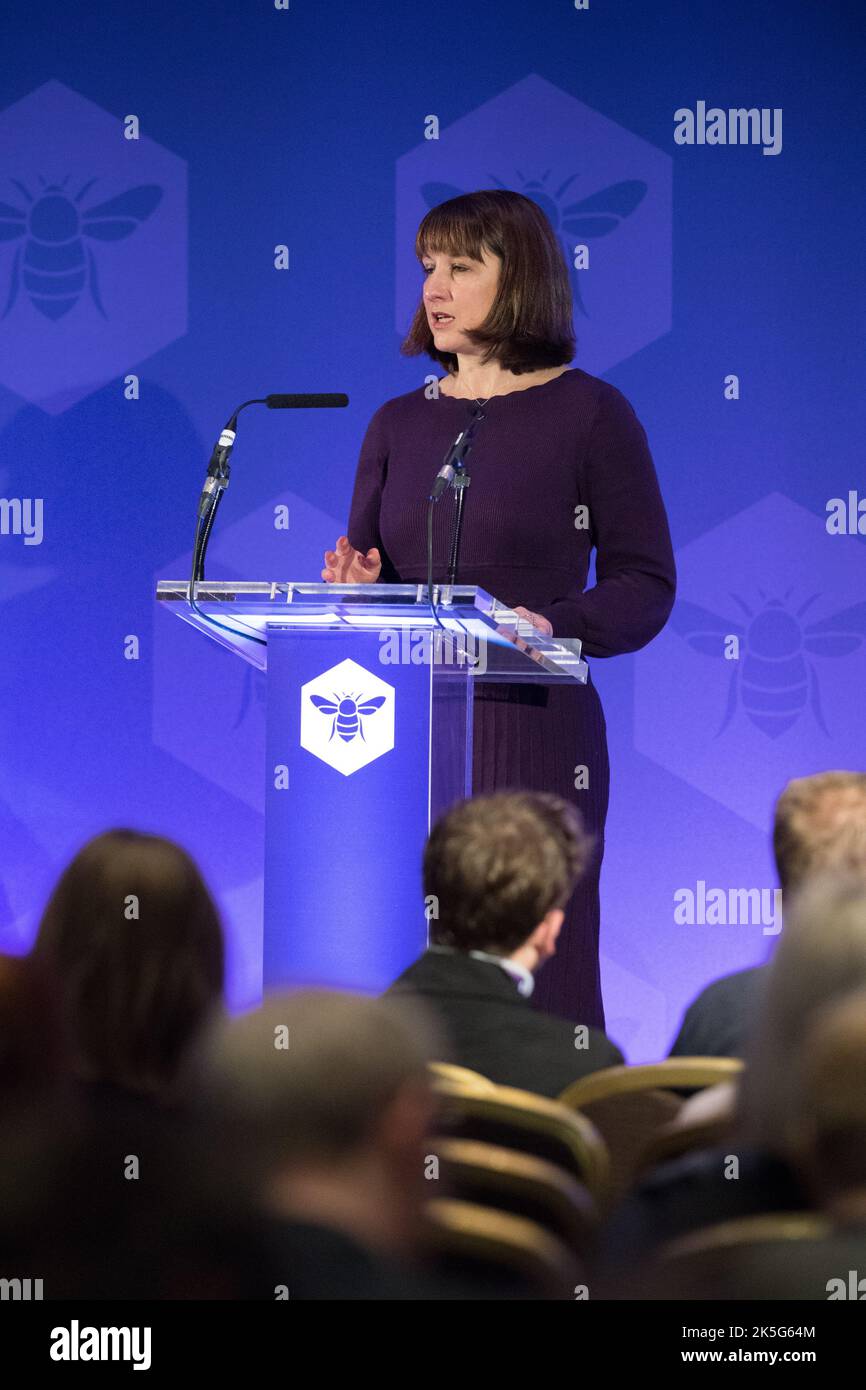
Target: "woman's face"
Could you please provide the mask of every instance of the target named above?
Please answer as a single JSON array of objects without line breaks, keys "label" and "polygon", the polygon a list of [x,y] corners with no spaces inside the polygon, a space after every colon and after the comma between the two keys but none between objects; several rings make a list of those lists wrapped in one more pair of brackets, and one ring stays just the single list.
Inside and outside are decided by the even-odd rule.
[{"label": "woman's face", "polygon": [[466,336],[466,330],[478,327],[485,321],[495,299],[500,278],[501,258],[482,248],[482,260],[431,251],[424,255],[421,262],[425,275],[423,299],[435,346],[438,351],[465,355],[476,354],[484,350],[474,346]]}]

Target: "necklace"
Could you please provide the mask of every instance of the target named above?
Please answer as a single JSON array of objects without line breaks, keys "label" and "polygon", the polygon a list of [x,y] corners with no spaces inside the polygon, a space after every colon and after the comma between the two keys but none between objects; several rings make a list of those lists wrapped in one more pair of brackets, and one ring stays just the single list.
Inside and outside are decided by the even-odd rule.
[{"label": "necklace", "polygon": [[480,408],[481,408],[488,404],[492,397],[488,397],[483,400],[477,398],[465,397],[455,397],[455,399],[465,399],[470,400]]}]

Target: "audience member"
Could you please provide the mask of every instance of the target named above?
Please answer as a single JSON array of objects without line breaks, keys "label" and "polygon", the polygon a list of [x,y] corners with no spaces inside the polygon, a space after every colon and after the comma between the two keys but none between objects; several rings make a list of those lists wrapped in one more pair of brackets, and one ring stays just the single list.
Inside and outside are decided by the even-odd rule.
[{"label": "audience member", "polygon": [[741,1085],[736,1136],[728,1144],[661,1165],[643,1181],[610,1222],[605,1241],[608,1264],[621,1268],[689,1230],[742,1216],[808,1208],[813,1202],[794,1160],[803,1105],[801,1086],[804,1035],[821,1008],[860,986],[866,989],[866,884],[861,877],[820,875],[807,881],[791,903],[784,931],[768,970],[761,1008],[746,1055],[746,1067]]},{"label": "audience member", "polygon": [[860,989],[821,1009],[802,1043],[798,1106],[792,1118],[791,1151],[819,1205],[837,1224],[866,1226],[866,1000],[866,989]]},{"label": "audience member", "polygon": [[29,957],[0,956],[0,1114],[7,1112],[10,1107],[30,1104],[46,1094],[51,1094],[63,1079],[67,1062],[60,1011],[59,993],[53,976]]},{"label": "audience member", "polygon": [[708,1251],[682,1264],[675,1263],[664,1270],[660,1294],[680,1298],[781,1301],[798,1300],[861,1300],[866,1292],[866,1096],[862,1079],[866,1073],[866,989],[820,1008],[797,1048],[799,1061],[796,1104],[789,1118],[791,1159],[828,1224],[825,1232],[801,1233],[795,1238],[753,1238],[724,1249]]},{"label": "audience member", "polygon": [[399,1007],[387,1001],[321,991],[271,996],[261,1008],[223,1025],[215,1035],[211,1063],[211,1095],[236,1151],[237,1167],[251,1172],[271,1226],[278,1279],[291,1299],[366,1299],[418,1297],[421,1287],[412,1268],[424,1232],[423,1207],[432,1190],[424,1175],[434,1103],[426,1066],[432,1049],[415,1022],[410,1030]]},{"label": "audience member", "polygon": [[[588,861],[592,845],[573,809],[553,796],[515,791],[460,802],[437,822],[424,849],[423,884],[431,925],[431,946],[378,1000],[315,990],[274,997],[235,1021],[222,1014],[223,940],[216,908],[192,859],[170,841],[131,831],[111,831],[86,845],[63,873],[48,903],[30,957],[0,959],[0,1264],[12,1280],[39,1268],[46,1298],[386,1299],[522,1295],[511,1278],[485,1288],[449,1275],[429,1259],[427,1202],[433,1196],[435,1103],[426,1065],[431,1058],[453,1061],[502,1083],[553,1097],[579,1076],[623,1060],[604,1034],[531,1009],[534,975],[554,953],[565,906]],[[866,1259],[866,774],[830,773],[791,782],[777,802],[774,845],[787,919],[770,964],[717,981],[689,1010],[674,1053],[739,1053],[746,1061],[730,1142],[661,1166],[646,1177],[609,1221],[592,1288],[613,1297],[853,1298],[844,1278]],[[827,1215],[829,1233],[793,1243],[764,1241],[706,1263],[703,1275],[658,1260],[667,1243],[692,1230],[745,1215],[809,1210]]]},{"label": "audience member", "polygon": [[[16,1153],[27,1151],[27,1163],[14,1161],[6,1135],[7,1172],[16,1172],[15,1202],[4,1202],[0,1220],[0,1249],[6,1268],[24,1264],[41,1270],[47,1297],[127,1298],[243,1296],[245,1275],[236,1262],[239,1243],[207,1136],[193,1120],[188,1102],[194,1088],[196,1051],[207,1023],[221,1004],[224,944],[216,910],[193,860],[178,846],[154,836],[119,829],[88,842],[62,874],[43,915],[34,948],[16,985],[19,1027],[8,1031],[6,1058],[15,1053],[18,1073],[35,1062],[27,1033],[38,1029],[43,1041],[43,1067],[61,1051],[63,1070],[72,1083],[63,1109],[31,1114],[15,1136]],[[52,1001],[33,996],[37,979]]]},{"label": "audience member", "polygon": [[113,1087],[130,1095],[168,1099],[180,1088],[191,1049],[222,998],[224,963],[223,937],[216,909],[193,860],[178,846],[165,839],[128,830],[116,830],[98,836],[85,845],[62,874],[43,914],[33,952],[34,961],[58,981],[77,1075],[85,1082]]},{"label": "audience member", "polygon": [[567,902],[589,859],[592,841],[582,828],[577,813],[564,802],[550,795],[521,792],[478,797],[458,803],[437,822],[428,839],[423,858],[423,888],[430,915],[431,945],[390,987],[389,997],[424,1001],[441,1023],[450,1046],[447,1060],[484,1074],[495,1082],[554,1097],[580,1076],[624,1061],[619,1049],[600,1032],[533,1009],[530,1004],[535,974],[554,953]]},{"label": "audience member", "polygon": [[[813,874],[827,872],[850,872],[866,876],[866,773],[833,771],[791,780],[778,798],[774,814],[773,849],[783,902]],[[687,1009],[678,1035],[671,1048],[670,1056],[742,1056],[748,1034],[759,1008],[760,994],[766,979],[766,965],[738,971],[710,983]]]},{"label": "audience member", "polygon": [[767,1152],[789,1157],[793,1140],[793,1128],[801,1111],[800,1089],[804,1034],[821,1009],[866,984],[866,881],[861,875],[821,874],[807,881],[794,901],[768,973],[763,1005],[746,1054],[747,1063],[740,1090],[743,1130],[749,1141]]}]

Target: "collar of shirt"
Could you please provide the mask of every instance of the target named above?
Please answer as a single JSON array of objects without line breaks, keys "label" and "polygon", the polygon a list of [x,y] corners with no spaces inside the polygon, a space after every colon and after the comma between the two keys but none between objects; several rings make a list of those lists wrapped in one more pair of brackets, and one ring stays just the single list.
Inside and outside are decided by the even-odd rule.
[{"label": "collar of shirt", "polygon": [[519,994],[524,998],[529,998],[533,993],[535,981],[532,972],[519,963],[511,959],[476,950],[465,953],[454,947],[435,945],[427,948],[435,952],[445,954],[468,954],[469,957],[486,963],[495,964],[508,975],[515,982]]}]

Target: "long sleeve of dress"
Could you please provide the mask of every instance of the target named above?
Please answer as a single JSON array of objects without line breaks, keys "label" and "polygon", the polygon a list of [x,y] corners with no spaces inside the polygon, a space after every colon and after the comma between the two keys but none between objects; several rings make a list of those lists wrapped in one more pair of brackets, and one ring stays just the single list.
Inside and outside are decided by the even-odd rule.
[{"label": "long sleeve of dress", "polygon": [[670,614],[675,594],[675,566],[669,528],[645,431],[624,394],[603,382],[582,471],[581,500],[586,504],[592,541],[596,549],[596,585],[583,593],[577,583],[571,592],[538,611],[552,623],[554,636],[581,638],[586,655],[602,657],[633,651],[647,644],[661,630]]},{"label": "long sleeve of dress", "polygon": [[359,457],[347,530],[349,543],[364,554],[372,547],[378,548],[382,558],[381,582],[398,582],[399,577],[385,549],[380,528],[382,493],[387,475],[388,459],[388,446],[384,405],[374,413],[366,430]]}]

